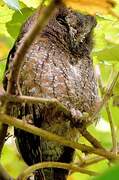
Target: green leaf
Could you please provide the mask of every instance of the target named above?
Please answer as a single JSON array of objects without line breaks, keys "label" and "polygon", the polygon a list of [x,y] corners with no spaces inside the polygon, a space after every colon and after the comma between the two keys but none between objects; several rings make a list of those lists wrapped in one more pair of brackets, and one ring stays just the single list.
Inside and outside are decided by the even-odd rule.
[{"label": "green leaf", "polygon": [[15,39],[17,37],[21,26],[25,21],[34,11],[34,9],[32,8],[24,8],[22,9],[21,10],[22,14],[20,14],[20,13],[16,11],[13,15],[12,20],[7,23],[6,24],[7,30],[10,35]]},{"label": "green leaf", "polygon": [[2,34],[8,36],[9,35],[6,28],[6,23],[12,19],[12,14],[13,16],[14,11],[8,8],[8,6],[4,6],[6,5],[0,7],[0,34]]},{"label": "green leaf", "polygon": [[16,150],[14,143],[10,143],[8,144],[9,143],[5,144],[2,152],[1,162],[2,164],[10,175],[16,177],[18,176],[21,171],[24,171],[22,170],[26,167],[25,163],[24,163]]},{"label": "green leaf", "polygon": [[99,61],[119,61],[119,45],[118,44],[116,45],[108,46],[105,48],[96,52],[93,52],[93,55],[96,56]]},{"label": "green leaf", "polygon": [[111,168],[101,176],[96,178],[93,179],[95,180],[118,180],[119,178],[119,165],[116,166]]}]

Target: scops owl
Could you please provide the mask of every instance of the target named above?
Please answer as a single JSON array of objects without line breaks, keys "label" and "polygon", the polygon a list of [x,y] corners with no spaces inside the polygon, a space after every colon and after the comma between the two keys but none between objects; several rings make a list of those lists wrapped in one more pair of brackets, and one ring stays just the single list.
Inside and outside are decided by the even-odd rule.
[{"label": "scops owl", "polygon": [[[76,115],[79,110],[81,113],[85,112],[92,114],[95,110],[95,105],[97,101],[97,87],[94,73],[93,62],[90,56],[93,42],[92,37],[92,31],[96,24],[95,18],[89,15],[85,15],[67,8],[65,7],[58,7],[50,18],[48,24],[43,28],[42,32],[38,34],[36,40],[33,42],[25,56],[24,62],[20,72],[20,84],[19,84],[22,95],[25,95],[50,99],[55,98],[67,108],[72,114]],[[48,131],[67,138],[68,140],[77,141],[79,136],[78,128],[73,125],[72,127],[70,120],[63,115],[63,113],[58,113],[57,110],[50,106],[43,106],[39,103],[38,105],[25,103],[21,104],[13,104],[13,109],[10,105],[10,114],[20,119],[25,120],[29,123]],[[53,161],[70,163],[73,159],[74,149],[70,148],[34,135],[26,132],[19,129],[15,129],[15,135],[18,148],[25,162],[29,165],[45,161]],[[19,45],[24,41],[24,37],[40,14],[37,12],[31,16],[22,27],[20,34],[9,54],[6,67],[5,76],[3,82],[5,90],[7,88],[9,68],[12,64],[12,60]],[[47,168],[45,169],[34,172],[35,179],[44,180],[65,180],[69,170],[54,168]]]}]

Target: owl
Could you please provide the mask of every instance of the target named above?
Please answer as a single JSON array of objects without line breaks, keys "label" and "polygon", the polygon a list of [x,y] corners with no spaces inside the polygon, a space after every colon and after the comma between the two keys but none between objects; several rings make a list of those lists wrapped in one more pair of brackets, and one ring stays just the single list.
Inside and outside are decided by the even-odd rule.
[{"label": "owl", "polygon": [[[85,15],[71,9],[62,6],[57,8],[42,31],[37,34],[37,37],[28,50],[24,58],[24,62],[21,68],[19,84],[21,94],[24,95],[49,99],[55,98],[68,109],[72,116],[86,112],[91,115],[95,110],[95,106],[98,96],[97,91],[97,87],[91,55],[93,44],[93,40],[92,36],[93,30],[96,25],[96,21],[94,17],[89,15]],[[21,104],[17,103],[13,103],[9,108],[9,114],[36,126],[48,131],[66,138],[66,139],[71,140],[76,142],[79,138],[79,134],[78,127],[68,118],[54,106],[47,105],[25,103]],[[73,159],[74,149],[70,148],[34,135],[19,129],[15,128],[14,132],[18,149],[23,159],[29,166],[39,162],[48,161],[52,161],[70,163]],[[22,27],[19,35],[15,43],[8,56],[3,84],[5,90],[7,89],[8,79],[8,74],[13,63],[13,59],[20,44],[24,41],[24,37],[33,25],[40,14],[36,11],[25,23]],[[67,170],[55,168],[45,168],[45,169],[34,171],[34,180],[65,180],[69,172]]]}]

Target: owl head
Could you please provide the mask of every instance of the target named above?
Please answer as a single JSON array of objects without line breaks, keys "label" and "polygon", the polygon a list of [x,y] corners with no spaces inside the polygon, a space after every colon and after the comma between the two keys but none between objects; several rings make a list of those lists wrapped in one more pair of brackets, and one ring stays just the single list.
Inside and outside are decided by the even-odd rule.
[{"label": "owl head", "polygon": [[67,38],[68,38],[69,47],[71,50],[71,51],[75,53],[78,52],[83,45],[89,50],[91,49],[92,40],[91,36],[93,28],[96,26],[96,21],[95,17],[90,15],[86,15],[82,14],[77,11],[74,11],[68,8],[61,7],[63,8],[59,8],[59,10],[56,16],[56,19],[60,25],[65,27],[67,30],[67,34],[68,34]]}]

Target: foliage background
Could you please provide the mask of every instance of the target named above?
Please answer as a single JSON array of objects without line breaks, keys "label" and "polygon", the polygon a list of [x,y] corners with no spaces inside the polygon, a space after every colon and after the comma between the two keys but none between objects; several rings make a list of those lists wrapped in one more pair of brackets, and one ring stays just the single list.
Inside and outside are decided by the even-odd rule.
[{"label": "foliage background", "polygon": [[[92,55],[94,60],[95,67],[99,66],[101,74],[101,77],[105,87],[109,83],[111,79],[110,75],[112,71],[119,71],[119,19],[108,14],[104,15],[98,13],[96,17],[98,23],[95,29],[94,33],[94,37],[95,41]],[[26,19],[30,15],[31,15],[39,3],[39,0],[20,0],[18,5],[18,1],[13,1],[7,0],[7,3],[4,3],[4,1],[0,0],[0,90],[2,90],[2,82],[4,71],[5,66],[6,58],[11,47],[12,47],[17,36],[21,25]],[[10,133],[13,136],[8,138],[3,149],[1,162],[4,166],[11,175],[15,177],[27,166],[22,160],[16,148],[13,135],[12,129],[10,127]],[[89,129],[93,134],[94,136],[98,138],[101,143],[107,148],[111,148],[112,144],[111,140],[110,127],[108,121],[107,115],[104,107],[101,112],[100,119],[97,123],[89,127]],[[117,138],[119,138],[119,80],[113,92],[114,96],[109,102],[111,110],[117,133]],[[94,170],[101,172],[105,171],[109,166],[106,160],[89,167],[89,169]],[[92,179],[92,177],[78,173],[74,173],[71,177],[76,180],[79,179],[83,180]],[[114,10],[118,15],[119,9],[119,0],[115,0],[117,4]],[[80,137],[80,142],[87,143],[85,139]],[[96,69],[96,74],[98,74],[97,68]],[[14,2],[12,6],[11,2]],[[81,154],[78,151],[77,154]],[[76,156],[76,162],[78,159]]]}]

